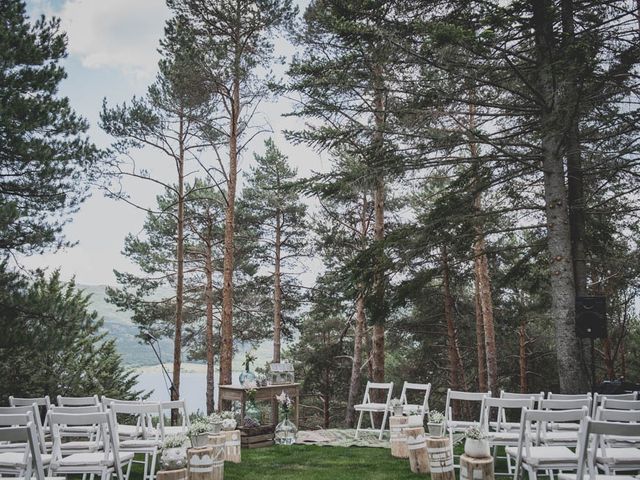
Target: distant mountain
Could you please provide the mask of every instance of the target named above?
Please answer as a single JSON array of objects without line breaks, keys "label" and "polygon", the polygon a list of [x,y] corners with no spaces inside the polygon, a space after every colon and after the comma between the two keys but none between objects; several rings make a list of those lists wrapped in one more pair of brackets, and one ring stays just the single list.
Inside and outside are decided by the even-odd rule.
[{"label": "distant mountain", "polygon": [[[110,337],[115,339],[118,350],[122,356],[125,364],[133,366],[143,366],[158,365],[158,360],[149,344],[142,343],[137,337],[138,329],[132,322],[130,312],[119,311],[115,306],[106,301],[106,285],[77,285],[81,289],[91,295],[92,308],[104,319],[104,329]],[[162,361],[169,364],[173,360],[172,349],[172,341],[168,339],[160,339],[160,350]]]}]

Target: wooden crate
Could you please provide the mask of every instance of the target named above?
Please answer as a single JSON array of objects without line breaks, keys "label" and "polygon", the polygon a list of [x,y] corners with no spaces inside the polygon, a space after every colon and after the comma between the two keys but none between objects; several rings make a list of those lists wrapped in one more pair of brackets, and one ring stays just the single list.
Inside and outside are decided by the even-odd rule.
[{"label": "wooden crate", "polygon": [[257,427],[250,428],[244,427],[240,427],[241,437],[241,444],[242,448],[257,448],[266,447],[274,445],[274,432],[275,428],[274,425],[264,425]]}]

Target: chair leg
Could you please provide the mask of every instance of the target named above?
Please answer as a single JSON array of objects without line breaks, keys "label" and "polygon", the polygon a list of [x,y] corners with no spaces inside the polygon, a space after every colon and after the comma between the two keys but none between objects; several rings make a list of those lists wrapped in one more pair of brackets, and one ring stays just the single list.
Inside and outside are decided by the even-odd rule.
[{"label": "chair leg", "polygon": [[373,412],[369,412],[370,422],[372,431],[373,430],[375,430],[375,425]]},{"label": "chair leg", "polygon": [[360,430],[363,417],[364,411],[360,411],[359,418],[357,425],[355,437],[355,439],[358,439],[359,434],[359,430]]},{"label": "chair leg", "polygon": [[385,410],[383,417],[379,435],[379,440],[382,440],[387,419],[388,415],[388,410]]},{"label": "chair leg", "polygon": [[149,480],[153,480],[155,479],[155,475],[157,456],[157,450],[152,453],[150,470],[149,479]]}]

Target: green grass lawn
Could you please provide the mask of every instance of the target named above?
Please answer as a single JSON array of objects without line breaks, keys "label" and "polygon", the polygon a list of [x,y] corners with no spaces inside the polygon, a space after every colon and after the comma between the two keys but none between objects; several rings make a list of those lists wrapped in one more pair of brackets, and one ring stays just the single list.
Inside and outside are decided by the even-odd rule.
[{"label": "green grass lawn", "polygon": [[389,450],[376,448],[312,446],[295,445],[295,446],[279,446],[257,449],[242,449],[242,464],[225,463],[225,480],[237,480],[251,478],[266,480],[274,479],[283,480],[350,480],[354,479],[383,480],[424,479],[425,476],[411,473],[408,460],[392,458]]}]

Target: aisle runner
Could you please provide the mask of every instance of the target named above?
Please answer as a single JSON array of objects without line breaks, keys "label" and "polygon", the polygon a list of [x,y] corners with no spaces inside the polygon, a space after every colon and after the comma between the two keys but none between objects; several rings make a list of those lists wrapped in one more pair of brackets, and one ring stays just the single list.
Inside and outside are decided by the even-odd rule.
[{"label": "aisle runner", "polygon": [[360,432],[359,438],[355,440],[355,429],[328,429],[324,430],[318,430],[300,431],[297,435],[297,444],[336,446],[345,447],[353,446],[366,447],[390,448],[388,432],[385,432],[383,440],[378,440],[378,433],[374,432]]}]

